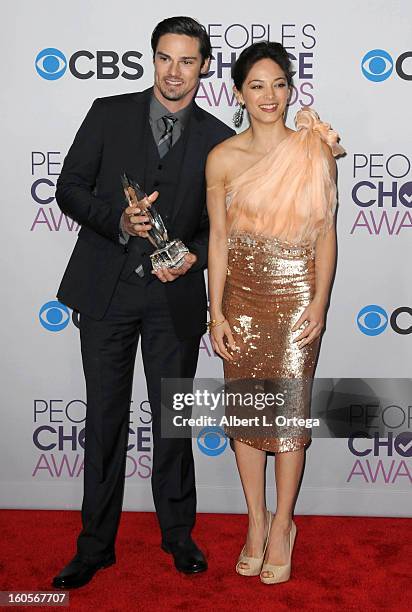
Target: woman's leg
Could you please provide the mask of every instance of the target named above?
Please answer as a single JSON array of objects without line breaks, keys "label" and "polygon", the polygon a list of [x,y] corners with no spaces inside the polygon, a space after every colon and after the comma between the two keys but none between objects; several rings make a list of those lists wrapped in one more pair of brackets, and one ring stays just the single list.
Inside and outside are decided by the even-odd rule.
[{"label": "woman's leg", "polygon": [[[274,565],[283,565],[287,563],[289,558],[289,534],[292,524],[292,515],[297,493],[303,470],[305,455],[305,448],[300,450],[277,453],[275,460],[275,476],[277,496],[277,508],[272,523],[265,562]],[[271,577],[271,573],[263,572],[264,577]]]},{"label": "woman's leg", "polygon": [[[262,555],[266,534],[267,526],[265,496],[265,476],[266,452],[255,448],[247,444],[234,440],[234,446],[237,464],[246,500],[248,511],[249,524],[246,545],[245,556],[258,557]],[[248,563],[242,563],[241,568],[248,569]]]}]

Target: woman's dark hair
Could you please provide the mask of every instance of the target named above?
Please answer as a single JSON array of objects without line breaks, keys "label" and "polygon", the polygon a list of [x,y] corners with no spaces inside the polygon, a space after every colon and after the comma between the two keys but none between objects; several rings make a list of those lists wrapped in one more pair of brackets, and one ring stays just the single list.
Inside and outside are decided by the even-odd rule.
[{"label": "woman's dark hair", "polygon": [[152,34],[151,43],[154,57],[160,37],[166,34],[178,34],[188,36],[199,39],[199,47],[203,62],[209,57],[211,56],[211,44],[209,36],[204,26],[194,19],[186,16],[176,16],[164,20],[157,24]]},{"label": "woman's dark hair", "polygon": [[281,44],[276,42],[263,41],[255,43],[244,49],[233,66],[231,72],[234,83],[238,91],[240,91],[247,76],[250,70],[255,63],[262,59],[270,59],[277,63],[284,72],[288,85],[292,86],[292,68],[290,60],[286,50]]}]

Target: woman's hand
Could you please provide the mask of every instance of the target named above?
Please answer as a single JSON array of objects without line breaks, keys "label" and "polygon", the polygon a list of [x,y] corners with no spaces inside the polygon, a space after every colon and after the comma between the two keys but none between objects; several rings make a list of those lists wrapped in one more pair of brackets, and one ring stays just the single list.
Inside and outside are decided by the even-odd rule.
[{"label": "woman's hand", "polygon": [[233,360],[233,356],[228,350],[227,346],[232,350],[236,350],[236,347],[229,323],[225,318],[225,322],[219,325],[215,325],[210,328],[210,332],[212,347],[215,352],[224,359],[228,361]]},{"label": "woman's hand", "polygon": [[298,337],[293,340],[293,342],[298,342],[300,348],[311,343],[320,336],[324,328],[325,320],[325,312],[326,308],[325,304],[318,302],[314,299],[305,309],[298,320],[292,328],[292,332],[298,331],[299,327],[306,323],[306,327]]}]

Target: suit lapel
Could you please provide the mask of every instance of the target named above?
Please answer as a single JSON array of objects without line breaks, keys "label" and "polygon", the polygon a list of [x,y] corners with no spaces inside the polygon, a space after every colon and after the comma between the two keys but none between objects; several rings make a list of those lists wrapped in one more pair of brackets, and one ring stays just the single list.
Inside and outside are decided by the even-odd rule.
[{"label": "suit lapel", "polygon": [[136,93],[133,100],[136,104],[135,111],[135,128],[133,140],[133,159],[130,160],[131,176],[136,180],[144,187],[145,181],[146,167],[148,140],[150,133],[149,114],[150,100],[152,93],[152,87],[142,92]]},{"label": "suit lapel", "polygon": [[182,163],[179,175],[179,178],[171,221],[171,225],[174,224],[183,205],[187,192],[190,191],[192,177],[195,169],[204,163],[204,159],[202,143],[202,128],[203,116],[200,108],[193,102],[193,109],[186,129],[188,130],[186,145]]}]

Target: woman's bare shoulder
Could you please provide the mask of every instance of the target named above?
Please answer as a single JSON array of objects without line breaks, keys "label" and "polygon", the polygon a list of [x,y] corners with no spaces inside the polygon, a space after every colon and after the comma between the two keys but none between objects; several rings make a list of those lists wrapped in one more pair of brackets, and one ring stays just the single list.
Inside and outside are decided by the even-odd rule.
[{"label": "woman's bare shoulder", "polygon": [[209,154],[209,158],[221,161],[222,159],[227,157],[228,155],[232,155],[233,153],[241,151],[242,147],[242,143],[244,139],[243,133],[237,134],[221,142],[212,149]]}]

